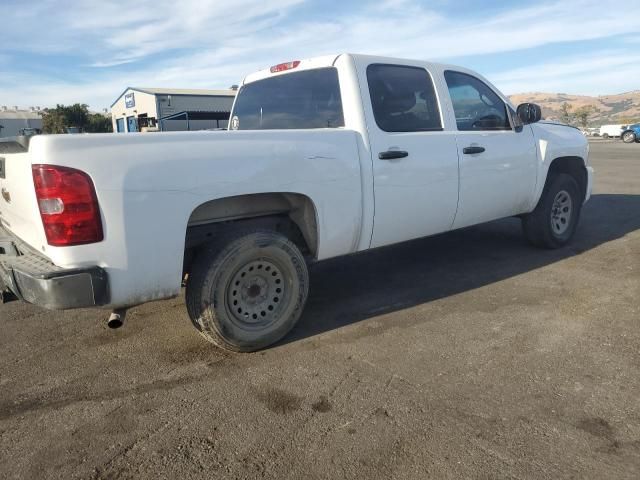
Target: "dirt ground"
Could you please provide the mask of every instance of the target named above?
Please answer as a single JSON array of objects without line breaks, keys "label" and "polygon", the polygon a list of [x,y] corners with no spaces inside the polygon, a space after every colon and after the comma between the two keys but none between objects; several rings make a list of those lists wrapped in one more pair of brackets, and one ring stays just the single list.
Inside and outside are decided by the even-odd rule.
[{"label": "dirt ground", "polygon": [[601,141],[592,143],[592,160],[597,173],[594,196],[585,208],[575,243],[559,251],[539,251],[525,244],[518,220],[510,219],[313,266],[312,293],[306,312],[293,334],[277,347],[255,354],[229,354],[211,347],[191,327],[181,298],[132,309],[124,329],[108,331],[105,312],[88,310],[53,313],[15,302],[0,307],[0,478],[174,479],[217,478],[332,479],[521,478],[640,479],[640,146]]}]

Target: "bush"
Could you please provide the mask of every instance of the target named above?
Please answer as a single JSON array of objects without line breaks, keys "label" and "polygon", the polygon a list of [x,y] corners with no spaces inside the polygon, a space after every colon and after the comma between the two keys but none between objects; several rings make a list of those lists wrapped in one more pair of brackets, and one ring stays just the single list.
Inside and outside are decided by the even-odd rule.
[{"label": "bush", "polygon": [[55,109],[45,109],[43,113],[43,132],[48,133],[57,134],[66,133],[68,127],[77,128],[82,132],[95,133],[113,132],[111,119],[103,115],[90,113],[86,104],[77,104],[66,106],[58,104]]}]

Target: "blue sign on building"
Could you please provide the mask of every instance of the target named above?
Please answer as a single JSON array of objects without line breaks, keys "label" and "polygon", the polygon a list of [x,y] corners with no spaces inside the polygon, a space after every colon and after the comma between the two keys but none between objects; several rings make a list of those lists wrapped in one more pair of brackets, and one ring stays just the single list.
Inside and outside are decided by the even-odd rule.
[{"label": "blue sign on building", "polygon": [[133,91],[132,93],[125,94],[125,107],[128,108],[134,108],[135,106],[135,99]]}]

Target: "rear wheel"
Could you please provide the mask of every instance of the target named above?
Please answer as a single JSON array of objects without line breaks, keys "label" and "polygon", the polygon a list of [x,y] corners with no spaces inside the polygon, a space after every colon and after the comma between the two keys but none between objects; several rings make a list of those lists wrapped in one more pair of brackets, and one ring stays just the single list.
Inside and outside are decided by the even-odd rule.
[{"label": "rear wheel", "polygon": [[609,134],[607,133],[605,133],[602,135],[604,139],[608,139],[609,138]]},{"label": "rear wheel", "polygon": [[633,143],[636,141],[636,137],[635,133],[631,131],[627,131],[622,134],[622,139],[624,143]]},{"label": "rear wheel", "polygon": [[534,211],[524,217],[522,222],[525,235],[529,242],[536,246],[550,249],[559,248],[567,244],[572,238],[575,232],[581,211],[582,199],[579,187],[575,179],[571,175],[560,173],[548,179],[539,202]]},{"label": "rear wheel", "polygon": [[187,284],[186,295],[188,313],[195,326],[206,339],[219,346],[234,351],[253,351],[269,346],[284,337],[293,327],[301,315],[308,293],[308,270],[304,259],[298,248],[284,236],[272,231],[241,232],[227,239],[212,244],[197,257]]}]

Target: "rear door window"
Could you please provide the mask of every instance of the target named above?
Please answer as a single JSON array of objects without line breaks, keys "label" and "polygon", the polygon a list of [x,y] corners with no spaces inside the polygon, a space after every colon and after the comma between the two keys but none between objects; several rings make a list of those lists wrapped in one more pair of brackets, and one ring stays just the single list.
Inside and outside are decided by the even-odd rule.
[{"label": "rear door window", "polygon": [[337,72],[336,68],[322,68],[286,74],[268,78],[244,85],[239,91],[232,116],[231,127],[238,130],[297,129],[335,128],[344,126],[343,111]]},{"label": "rear door window", "polygon": [[432,79],[424,68],[405,66],[381,64],[372,64],[367,69],[367,77],[375,121],[380,129],[387,132],[413,132],[442,130],[441,117]]}]

